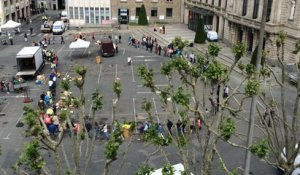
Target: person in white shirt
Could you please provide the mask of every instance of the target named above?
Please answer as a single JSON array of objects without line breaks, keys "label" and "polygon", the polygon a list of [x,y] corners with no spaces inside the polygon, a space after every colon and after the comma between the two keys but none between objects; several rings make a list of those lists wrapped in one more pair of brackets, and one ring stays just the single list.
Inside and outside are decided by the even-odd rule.
[{"label": "person in white shirt", "polygon": [[129,64],[130,66],[132,62],[132,58],[129,56],[127,59],[128,66]]},{"label": "person in white shirt", "polygon": [[102,130],[104,139],[107,140],[109,139],[109,135],[107,125],[105,122]]}]

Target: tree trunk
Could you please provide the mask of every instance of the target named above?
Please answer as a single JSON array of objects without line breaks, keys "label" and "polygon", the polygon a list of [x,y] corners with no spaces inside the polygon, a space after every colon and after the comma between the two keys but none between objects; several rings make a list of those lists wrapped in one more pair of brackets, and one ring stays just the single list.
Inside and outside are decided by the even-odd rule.
[{"label": "tree trunk", "polygon": [[[244,171],[244,175],[249,175],[250,170],[251,154],[249,148],[252,144],[253,134],[254,130],[255,114],[257,99],[257,95],[253,95],[252,97],[250,113],[249,120],[248,132],[247,145],[248,149],[246,152],[245,162],[244,167],[245,165]],[[255,80],[258,80],[258,73],[260,69],[262,53],[264,36],[265,32],[266,19],[268,0],[264,0],[263,9],[262,15],[261,24],[259,35],[259,40],[257,57],[256,64],[256,69]]]}]

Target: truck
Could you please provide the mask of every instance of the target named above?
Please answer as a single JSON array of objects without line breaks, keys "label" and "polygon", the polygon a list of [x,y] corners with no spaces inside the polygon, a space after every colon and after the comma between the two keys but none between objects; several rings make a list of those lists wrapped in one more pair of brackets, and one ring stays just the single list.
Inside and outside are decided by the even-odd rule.
[{"label": "truck", "polygon": [[65,30],[65,25],[63,21],[57,21],[53,24],[52,31],[54,35],[57,34],[62,34]]},{"label": "truck", "polygon": [[41,32],[47,33],[51,33],[52,31],[53,21],[45,21],[41,26],[40,31],[41,29]]},{"label": "truck", "polygon": [[45,64],[44,59],[43,61],[42,51],[40,46],[33,46],[31,47],[25,47],[18,52],[16,56],[17,68],[18,71],[16,75],[19,76],[35,76],[39,74],[40,74],[41,71]]}]

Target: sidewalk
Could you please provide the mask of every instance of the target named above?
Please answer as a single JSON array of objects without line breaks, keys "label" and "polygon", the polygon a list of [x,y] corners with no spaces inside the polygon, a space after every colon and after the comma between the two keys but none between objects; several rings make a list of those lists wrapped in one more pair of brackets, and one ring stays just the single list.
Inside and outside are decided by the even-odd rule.
[{"label": "sidewalk", "polygon": [[[207,51],[207,47],[208,49],[209,41],[205,44],[195,44],[194,42],[195,32],[187,28],[187,25],[183,24],[167,24],[169,25],[165,25],[166,31],[166,33],[164,34],[158,32],[154,32],[153,27],[132,27],[130,26],[129,30],[132,30],[136,33],[132,35],[139,40],[144,35],[153,37],[157,39],[159,43],[163,46],[165,46],[171,43],[173,39],[177,36],[180,36],[183,40],[187,40],[192,43],[194,43],[194,47],[188,48],[186,49],[190,52],[200,52],[204,55]],[[226,46],[225,44],[220,41],[215,43],[222,47],[222,49],[217,59],[222,63],[228,67],[232,65],[234,60],[234,57],[230,47]],[[242,59],[245,63],[250,61],[251,58],[248,56],[244,56]],[[235,71],[241,73],[243,72],[240,69],[236,68]]]}]

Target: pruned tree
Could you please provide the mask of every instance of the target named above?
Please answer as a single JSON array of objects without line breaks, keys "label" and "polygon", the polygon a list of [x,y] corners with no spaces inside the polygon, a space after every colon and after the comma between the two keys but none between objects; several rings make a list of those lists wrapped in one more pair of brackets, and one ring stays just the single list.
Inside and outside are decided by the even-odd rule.
[{"label": "pruned tree", "polygon": [[[165,62],[161,68],[161,74],[167,77],[168,81],[168,87],[164,88],[157,87],[155,84],[153,69],[149,69],[145,66],[140,66],[138,70],[138,74],[142,81],[143,86],[148,87],[151,91],[156,93],[162,104],[164,109],[170,113],[170,117],[176,122],[179,118],[185,126],[195,125],[194,122],[201,118],[205,129],[201,135],[197,126],[195,132],[200,148],[201,156],[200,165],[196,164],[195,157],[191,154],[196,150],[191,150],[191,142],[192,136],[190,130],[185,133],[181,130],[177,132],[173,131],[174,134],[169,136],[172,142],[177,146],[185,168],[185,174],[189,174],[193,170],[195,170],[195,166],[200,166],[200,175],[208,175],[212,173],[212,162],[215,156],[219,157],[222,166],[227,173],[230,173],[216,146],[219,139],[226,141],[236,146],[236,144],[230,142],[230,138],[235,134],[235,126],[234,117],[242,110],[243,100],[238,108],[228,107],[228,101],[236,92],[239,86],[233,90],[232,94],[223,99],[223,94],[221,90],[228,81],[231,72],[245,52],[245,46],[239,42],[234,48],[235,61],[233,65],[228,69],[221,64],[215,59],[222,48],[215,44],[210,44],[208,48],[208,57],[206,58],[198,54],[196,64],[191,64],[184,57],[179,57]],[[210,103],[210,111],[209,116],[206,116],[205,109],[200,105],[204,103],[201,99]],[[204,90],[203,80],[210,83],[210,88]],[[201,91],[204,94],[210,93],[209,98],[200,98]],[[174,86],[179,83],[174,81],[180,81],[178,86]],[[245,81],[244,79],[241,84]]]},{"label": "pruned tree", "polygon": [[[264,103],[264,108],[256,107],[256,109],[259,115],[259,120],[261,125],[256,126],[261,130],[265,137],[265,139],[259,140],[251,146],[251,151],[260,158],[272,165],[281,168],[285,175],[292,174],[295,169],[299,168],[300,164],[295,163],[295,159],[299,154],[299,140],[297,136],[299,132],[299,125],[300,107],[299,103],[300,99],[300,80],[298,77],[298,80],[294,98],[291,104],[287,104],[287,90],[288,82],[286,79],[287,72],[285,66],[285,45],[287,34],[284,32],[280,32],[276,41],[277,51],[277,60],[280,65],[281,70],[279,76],[267,65],[266,68],[272,76],[276,83],[280,88],[280,96],[278,97],[274,96],[272,88],[262,89],[263,93],[259,93],[259,99]],[[296,42],[294,54],[298,53],[297,43]],[[297,73],[299,77],[299,63],[295,63],[298,65]],[[292,110],[287,110],[287,106],[291,106]]]}]

